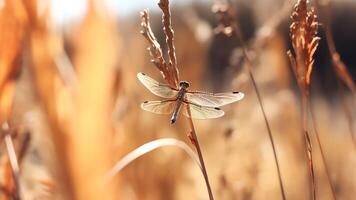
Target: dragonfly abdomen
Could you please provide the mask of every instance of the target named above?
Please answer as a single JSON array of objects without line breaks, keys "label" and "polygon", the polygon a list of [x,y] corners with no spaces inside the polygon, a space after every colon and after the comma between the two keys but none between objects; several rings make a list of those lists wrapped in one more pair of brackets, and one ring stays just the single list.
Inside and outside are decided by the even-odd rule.
[{"label": "dragonfly abdomen", "polygon": [[177,94],[176,107],[172,115],[171,120],[171,124],[175,123],[177,119],[177,117],[179,113],[182,103],[184,99],[186,89],[183,86],[179,91],[178,96]]}]

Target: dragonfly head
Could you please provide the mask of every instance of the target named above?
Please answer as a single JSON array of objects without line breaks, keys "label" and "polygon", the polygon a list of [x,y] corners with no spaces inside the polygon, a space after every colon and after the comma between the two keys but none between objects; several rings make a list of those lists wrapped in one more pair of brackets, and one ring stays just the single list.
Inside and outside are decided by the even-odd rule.
[{"label": "dragonfly head", "polygon": [[190,85],[189,82],[185,81],[180,81],[179,86],[182,87],[187,88],[185,89],[189,88]]}]

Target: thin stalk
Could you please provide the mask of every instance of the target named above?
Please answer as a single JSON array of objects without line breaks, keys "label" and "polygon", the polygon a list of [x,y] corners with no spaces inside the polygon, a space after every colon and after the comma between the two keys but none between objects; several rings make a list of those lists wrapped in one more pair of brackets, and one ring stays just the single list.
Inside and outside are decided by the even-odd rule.
[{"label": "thin stalk", "polygon": [[16,154],[14,145],[9,131],[9,127],[7,123],[5,122],[2,127],[2,129],[5,133],[4,140],[6,147],[7,152],[10,163],[11,168],[12,172],[13,179],[15,183],[15,188],[14,197],[12,197],[16,200],[19,200],[20,198],[20,186],[19,181],[20,177],[19,172],[19,166]]},{"label": "thin stalk", "polygon": [[326,161],[326,157],[325,157],[323,148],[321,144],[320,137],[319,133],[317,129],[316,122],[313,110],[312,109],[310,103],[309,105],[309,109],[312,121],[313,129],[315,133],[317,141],[321,155],[323,163],[325,168],[326,176],[328,180],[332,195],[334,200],[336,200],[336,193],[334,187],[333,187],[330,175],[330,171]]},{"label": "thin stalk", "polygon": [[[168,49],[169,63],[166,62],[163,57],[162,50],[153,33],[150,26],[149,19],[148,11],[141,12],[141,25],[143,29],[141,32],[150,43],[150,47],[149,49],[150,53],[153,58],[153,62],[156,66],[161,72],[165,80],[173,87],[177,87],[179,78],[178,75],[177,61],[176,56],[174,42],[174,32],[172,28],[171,19],[171,15],[169,5],[169,0],[160,0],[158,4],[161,9],[163,13],[162,17],[163,29],[166,37],[166,41]],[[189,124],[191,131],[190,135],[188,135],[192,143],[195,147],[198,154],[198,156],[209,195],[209,200],[214,200],[213,194],[210,185],[207,172],[196,133],[192,119],[189,116]],[[187,111],[191,117],[189,105],[187,108]]]},{"label": "thin stalk", "polygon": [[189,137],[198,154],[199,161],[201,166],[204,178],[208,192],[210,200],[214,200],[214,199],[210,184],[207,171],[205,165],[203,156],[201,150],[198,138],[197,137],[195,129],[192,118],[191,117],[191,113],[189,105],[187,107],[188,116],[189,114],[188,120],[191,131]]},{"label": "thin stalk", "polygon": [[250,79],[252,83],[258,99],[259,104],[264,120],[267,130],[269,138],[272,148],[274,156],[274,159],[277,171],[282,198],[284,200],[286,200],[285,190],[284,189],[281,172],[274,140],[272,133],[263,104],[262,96],[261,95],[253,74],[252,69],[253,64],[248,54],[246,45],[244,41],[244,39],[240,30],[237,24],[234,24],[234,29],[236,32],[237,37],[239,40],[241,44],[243,51],[244,56],[247,63],[247,66]]},{"label": "thin stalk", "polygon": [[308,160],[307,167],[309,171],[310,176],[308,177],[312,180],[309,181],[310,187],[310,198],[316,200],[316,196],[315,187],[316,189],[314,171],[313,167],[312,146],[310,136],[308,132],[308,108],[309,94],[309,90],[306,88],[310,86],[303,86],[304,83],[300,82],[299,80],[298,73],[296,68],[296,64],[293,60],[291,55],[289,51],[288,53],[287,53],[290,59],[292,66],[293,74],[294,74],[300,89],[302,97],[302,130],[304,138],[303,142],[305,149],[306,157]]},{"label": "thin stalk", "polygon": [[324,27],[323,25],[326,39],[326,42],[333,66],[333,69],[336,75],[339,96],[341,97],[344,112],[347,119],[350,132],[350,136],[351,136],[354,149],[356,150],[356,141],[354,129],[354,121],[351,113],[348,108],[348,104],[346,100],[344,88],[342,82],[349,88],[353,96],[354,102],[356,102],[356,91],[354,83],[350,74],[345,65],[340,58],[340,56],[336,49],[335,43],[333,38],[330,19],[331,17],[331,9],[330,0],[326,1],[322,3],[318,0],[314,0],[317,7],[317,11],[323,15],[324,23],[323,21]]},{"label": "thin stalk", "polygon": [[340,98],[341,96],[342,105],[345,115],[347,119],[348,124],[349,132],[353,146],[354,150],[356,150],[356,139],[354,129],[352,113],[349,111],[353,108],[349,109],[349,108],[346,97],[345,92],[345,90],[340,80],[340,79],[337,78],[338,91]]},{"label": "thin stalk", "polygon": [[19,166],[17,161],[17,157],[15,151],[12,139],[10,134],[8,133],[6,133],[5,137],[5,141],[7,152],[9,159],[12,171],[13,178],[15,183],[15,188],[14,199],[18,200],[20,199],[19,195],[20,193],[19,174]]},{"label": "thin stalk", "polygon": [[305,148],[308,161],[308,167],[310,175],[311,181],[311,195],[313,200],[317,199],[316,198],[316,190],[315,177],[313,160],[312,149],[312,145],[310,135],[308,132],[308,99],[309,95],[308,95],[307,91],[304,91],[302,95],[302,121],[303,133],[305,141],[304,144],[305,144]]}]

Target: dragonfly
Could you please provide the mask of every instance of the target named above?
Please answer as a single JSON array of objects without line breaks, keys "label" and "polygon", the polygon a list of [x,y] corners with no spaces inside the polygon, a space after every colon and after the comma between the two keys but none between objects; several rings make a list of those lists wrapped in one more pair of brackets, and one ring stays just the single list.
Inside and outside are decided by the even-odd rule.
[{"label": "dragonfly", "polygon": [[164,98],[164,100],[158,101],[144,101],[141,105],[141,109],[157,114],[171,114],[171,124],[175,123],[180,112],[182,107],[184,107],[182,112],[186,117],[190,117],[194,119],[212,119],[221,117],[224,115],[224,111],[218,108],[225,105],[230,104],[243,99],[244,95],[242,92],[211,93],[204,92],[198,91],[191,91],[188,89],[190,86],[189,82],[185,81],[180,81],[179,88],[174,88],[167,84],[160,83],[152,78],[141,72],[137,74],[138,80],[152,93],[157,96]]}]

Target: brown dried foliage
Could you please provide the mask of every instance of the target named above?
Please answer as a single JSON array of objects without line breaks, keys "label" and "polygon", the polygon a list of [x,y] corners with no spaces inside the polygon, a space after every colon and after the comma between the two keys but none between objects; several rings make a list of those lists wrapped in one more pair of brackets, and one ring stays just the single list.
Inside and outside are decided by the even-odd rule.
[{"label": "brown dried foliage", "polygon": [[310,77],[312,72],[314,61],[313,57],[316,50],[318,46],[320,39],[317,35],[318,31],[318,26],[317,17],[313,8],[309,9],[307,7],[307,0],[299,0],[295,6],[293,12],[291,16],[292,20],[292,23],[290,27],[290,31],[293,49],[294,49],[294,56],[291,51],[288,51],[288,55],[291,61],[292,67],[295,74],[297,78],[299,85],[303,91],[307,91],[310,84]]},{"label": "brown dried foliage", "polygon": [[246,61],[246,64],[250,79],[252,83],[254,89],[256,93],[259,104],[260,109],[263,116],[267,131],[270,142],[273,150],[274,160],[276,167],[278,178],[282,199],[286,200],[286,196],[281,173],[276,147],[270,126],[265,109],[263,103],[262,97],[254,77],[252,67],[253,69],[253,63],[251,57],[249,56],[248,49],[236,18],[235,10],[232,7],[232,3],[227,0],[222,0],[220,1],[216,0],[211,10],[218,16],[219,24],[215,30],[216,33],[222,33],[229,37],[234,36],[238,39],[242,47],[243,54]]},{"label": "brown dried foliage", "polygon": [[[101,184],[104,176],[112,163],[111,157],[113,130],[111,121],[112,99],[113,101],[112,90],[114,83],[117,49],[116,33],[114,23],[110,18],[97,12],[92,4],[89,8],[89,12],[80,27],[76,38],[74,64],[77,68],[78,76],[78,90],[74,99],[75,105],[75,117],[72,121],[69,132],[72,134],[69,140],[70,157],[68,154],[71,170],[71,175],[74,179],[73,183],[76,193],[75,195],[76,199],[116,199],[114,193],[113,182],[109,185]],[[81,149],[75,147],[81,146]],[[93,42],[93,38],[96,38]]]},{"label": "brown dried foliage", "polygon": [[0,79],[0,124],[2,124],[8,117],[11,111],[10,111],[15,84],[15,77],[18,72],[19,68],[19,58],[21,54],[21,49],[23,42],[24,34],[27,23],[27,15],[23,5],[22,1],[18,0],[4,0],[4,7],[0,11]]},{"label": "brown dried foliage", "polygon": [[[168,48],[168,52],[169,61],[167,62],[163,57],[162,50],[154,35],[150,26],[149,19],[149,15],[147,10],[141,11],[141,25],[142,29],[141,34],[147,39],[151,46],[148,49],[152,58],[151,62],[158,68],[162,75],[169,85],[175,88],[178,88],[179,82],[179,74],[175,50],[174,39],[174,32],[171,23],[171,17],[169,5],[169,0],[160,0],[158,5],[161,9],[163,13],[162,17],[163,29],[166,37],[166,41]],[[188,137],[195,148],[197,152],[207,188],[210,200],[214,199],[211,188],[208,176],[203,157],[193,122],[191,116],[188,121],[190,128],[190,132],[188,135]],[[188,113],[190,113],[189,106],[188,109]]]},{"label": "brown dried foliage", "polygon": [[[16,76],[19,70],[20,64],[21,49],[23,45],[25,31],[27,24],[27,15],[21,0],[7,0],[3,2],[4,6],[0,11],[0,85],[0,125],[2,128],[9,119],[11,114],[16,81]],[[3,186],[8,193],[4,193],[4,199],[10,199],[13,197],[18,198],[18,179],[17,181],[18,175],[10,162],[10,151],[4,159],[4,186]],[[4,136],[11,140],[11,136],[8,130],[1,130],[0,143]],[[17,158],[12,158],[13,160],[17,160]],[[11,145],[13,148],[12,143],[7,145]]]},{"label": "brown dried foliage", "polygon": [[[92,2],[90,12],[82,28],[84,40],[78,39],[76,46],[80,53],[76,58],[80,78],[79,87],[69,88],[64,81],[65,80],[58,72],[56,58],[64,48],[60,48],[62,40],[47,28],[48,10],[44,10],[40,15],[38,11],[38,5],[36,0],[23,1],[17,0],[12,1],[6,0],[0,11],[0,74],[0,123],[7,121],[10,115],[15,87],[15,79],[20,65],[19,61],[24,47],[29,47],[29,65],[32,71],[34,86],[51,130],[51,136],[56,148],[58,165],[55,169],[57,182],[55,186],[62,197],[80,199],[114,199],[113,192],[108,186],[101,184],[104,175],[111,163],[109,149],[110,145],[112,128],[110,122],[111,113],[113,102],[112,92],[114,80],[113,73],[116,62],[115,57],[117,53],[115,40],[116,36],[114,23],[97,13]],[[3,187],[6,192],[5,198],[10,198],[17,184],[17,180],[13,178],[14,170],[7,159],[4,166],[5,178]],[[21,146],[17,150],[20,161],[24,157],[28,144],[29,138],[15,142],[21,142]],[[95,38],[97,42],[89,43],[86,41],[94,41],[90,38]],[[78,116],[73,120],[74,112]],[[73,107],[77,101],[79,106]],[[88,64],[86,60],[92,61]]]},{"label": "brown dried foliage", "polygon": [[353,106],[348,104],[343,87],[342,82],[346,85],[353,94],[354,100],[356,103],[356,87],[353,80],[351,75],[346,66],[344,62],[341,60],[340,55],[337,51],[333,37],[331,28],[331,5],[330,1],[321,2],[318,0],[316,0],[317,10],[319,14],[320,12],[322,23],[323,21],[326,40],[330,56],[333,63],[333,69],[337,76],[337,80],[339,92],[342,102],[344,111],[347,118],[351,137],[353,142],[354,147],[356,150],[356,140],[354,132],[354,122],[353,118],[352,113]]},{"label": "brown dried foliage", "polygon": [[311,181],[310,190],[312,199],[316,199],[316,186],[314,168],[314,162],[312,150],[312,143],[310,135],[308,131],[308,114],[309,106],[308,102],[309,100],[310,78],[312,72],[314,61],[313,57],[319,43],[320,39],[317,35],[318,27],[317,17],[313,8],[308,9],[307,0],[298,0],[294,8],[294,10],[291,16],[292,20],[292,24],[290,26],[290,30],[292,45],[295,53],[294,56],[290,50],[287,54],[290,60],[294,74],[295,74],[298,84],[302,93],[302,123],[306,156],[308,160],[308,167]]},{"label": "brown dried foliage", "polygon": [[[22,164],[23,157],[27,152],[29,146],[30,138],[30,134],[27,132],[19,135],[20,130],[17,128],[11,127],[7,122],[3,123],[0,131],[3,135],[0,137],[4,137],[4,143],[6,147],[6,151],[7,155],[3,160],[4,164],[3,170],[4,174],[3,178],[5,179],[3,187],[6,192],[0,195],[0,199],[20,199],[23,197],[22,190],[20,186],[20,176]],[[1,198],[3,194],[3,198]]]},{"label": "brown dried foliage", "polygon": [[341,59],[339,53],[335,51],[332,51],[332,60],[334,64],[335,68],[335,70],[340,79],[343,81],[354,94],[355,99],[356,97],[356,87],[352,78],[352,77],[347,69],[346,65],[344,63]]},{"label": "brown dried foliage", "polygon": [[30,69],[33,74],[34,80],[34,86],[39,98],[39,102],[42,106],[47,121],[51,130],[50,135],[54,144],[57,158],[61,161],[54,170],[58,173],[55,178],[57,180],[58,190],[64,197],[69,197],[73,192],[71,189],[68,162],[65,156],[68,150],[66,134],[66,125],[60,120],[64,118],[58,114],[59,97],[59,78],[55,69],[55,63],[53,57],[55,50],[53,47],[54,37],[47,29],[44,16],[40,17],[37,17],[38,10],[37,9],[37,1],[26,1],[26,8],[30,18],[29,39],[29,47],[30,53],[29,57],[30,65]]},{"label": "brown dried foliage", "polygon": [[74,45],[76,50],[75,61],[78,73],[78,84],[73,88],[66,84],[58,73],[56,59],[59,54],[58,41],[58,36],[49,30],[46,24],[46,16],[37,17],[36,4],[28,4],[28,11],[33,14],[31,18],[30,41],[30,52],[31,68],[33,73],[36,91],[43,106],[51,131],[51,137],[54,143],[58,160],[57,177],[56,187],[64,198],[77,199],[115,199],[112,188],[113,182],[108,186],[103,184],[103,178],[111,163],[111,144],[112,130],[111,121],[112,91],[114,79],[114,70],[116,50],[115,32],[112,22],[97,12],[93,2],[91,1],[88,15],[79,29],[80,36]]},{"label": "brown dried foliage", "polygon": [[167,82],[167,83],[173,87],[178,87],[179,74],[178,70],[175,50],[174,39],[174,32],[172,28],[171,21],[171,17],[169,7],[169,0],[163,0],[158,3],[163,12],[162,18],[162,22],[164,26],[163,29],[165,33],[166,37],[166,41],[168,48],[169,61],[168,62],[164,59],[161,47],[152,31],[149,20],[149,14],[147,10],[141,11],[141,26],[142,28],[141,33],[147,40],[150,44],[150,47],[148,49],[152,58],[151,62],[155,64],[155,65],[161,73],[163,77]]},{"label": "brown dried foliage", "polygon": [[353,92],[355,99],[356,97],[356,87],[353,79],[344,62],[341,60],[340,55],[337,51],[333,37],[331,27],[331,4],[330,0],[325,1],[321,2],[320,0],[316,0],[317,10],[320,14],[321,15],[321,19],[324,25],[325,35],[329,52],[332,60],[334,69],[339,79],[343,81],[348,88]]}]

